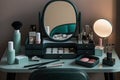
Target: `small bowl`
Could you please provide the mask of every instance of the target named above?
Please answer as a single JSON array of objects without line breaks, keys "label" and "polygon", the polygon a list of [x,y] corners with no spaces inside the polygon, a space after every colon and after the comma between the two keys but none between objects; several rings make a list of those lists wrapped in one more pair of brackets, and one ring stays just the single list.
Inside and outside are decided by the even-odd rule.
[{"label": "small bowl", "polygon": [[89,55],[83,55],[79,56],[77,59],[76,57],[75,63],[79,65],[80,65],[91,68],[92,67],[96,66],[99,62],[99,58],[95,56]]}]

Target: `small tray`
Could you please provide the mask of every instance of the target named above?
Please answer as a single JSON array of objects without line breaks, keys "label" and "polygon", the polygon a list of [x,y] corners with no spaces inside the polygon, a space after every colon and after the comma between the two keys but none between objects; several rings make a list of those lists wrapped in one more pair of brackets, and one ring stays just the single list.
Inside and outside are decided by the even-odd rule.
[{"label": "small tray", "polygon": [[99,58],[91,55],[82,55],[78,57],[75,61],[76,64],[80,65],[91,68],[92,67],[96,66],[99,62]]}]

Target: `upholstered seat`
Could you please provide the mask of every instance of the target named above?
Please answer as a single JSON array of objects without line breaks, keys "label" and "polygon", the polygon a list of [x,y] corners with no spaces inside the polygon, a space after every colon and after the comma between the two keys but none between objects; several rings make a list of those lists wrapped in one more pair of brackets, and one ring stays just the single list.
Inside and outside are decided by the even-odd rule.
[{"label": "upholstered seat", "polygon": [[37,70],[32,73],[31,74],[29,78],[29,80],[88,80],[88,76],[87,73],[76,69],[66,69],[54,68],[50,69],[46,68],[47,69],[41,69]]}]

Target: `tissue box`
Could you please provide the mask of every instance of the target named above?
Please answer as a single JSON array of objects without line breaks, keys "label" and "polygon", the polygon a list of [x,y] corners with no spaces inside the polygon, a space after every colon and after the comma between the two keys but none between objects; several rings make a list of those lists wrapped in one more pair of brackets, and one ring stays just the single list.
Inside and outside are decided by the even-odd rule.
[{"label": "tissue box", "polygon": [[15,58],[15,63],[18,64],[24,64],[28,63],[28,59],[29,60],[27,56],[21,55],[17,56]]},{"label": "tissue box", "polygon": [[98,56],[102,56],[102,55],[104,52],[104,47],[100,46],[96,46],[95,49],[95,55]]}]

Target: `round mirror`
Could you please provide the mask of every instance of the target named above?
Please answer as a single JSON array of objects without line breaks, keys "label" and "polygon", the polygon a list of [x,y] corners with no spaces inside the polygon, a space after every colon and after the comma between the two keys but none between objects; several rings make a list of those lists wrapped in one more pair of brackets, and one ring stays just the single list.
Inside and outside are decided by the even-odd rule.
[{"label": "round mirror", "polygon": [[50,39],[57,41],[64,41],[70,39],[74,34],[76,30],[76,22],[77,18],[76,16],[77,14],[76,9],[72,2],[71,2],[67,0],[66,1],[60,0],[53,0],[49,2],[45,5],[45,7],[43,13],[43,23],[44,29]]},{"label": "round mirror", "polygon": [[108,20],[104,19],[99,19],[96,21],[95,22],[93,26],[93,29],[96,34],[101,37],[108,37],[112,32],[112,26],[110,22]]}]

